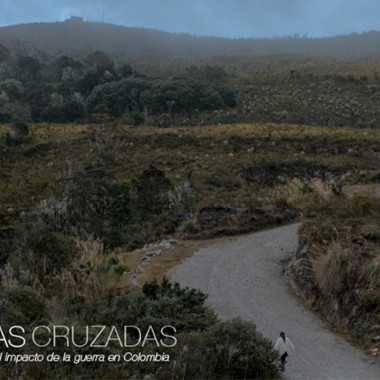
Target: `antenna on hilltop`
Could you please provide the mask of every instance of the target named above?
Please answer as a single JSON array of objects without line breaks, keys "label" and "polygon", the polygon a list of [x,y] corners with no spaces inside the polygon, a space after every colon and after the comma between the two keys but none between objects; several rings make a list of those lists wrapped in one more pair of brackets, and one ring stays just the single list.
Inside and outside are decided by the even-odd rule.
[{"label": "antenna on hilltop", "polygon": [[103,10],[102,15],[102,21],[100,22],[104,23],[104,16],[105,12]]}]

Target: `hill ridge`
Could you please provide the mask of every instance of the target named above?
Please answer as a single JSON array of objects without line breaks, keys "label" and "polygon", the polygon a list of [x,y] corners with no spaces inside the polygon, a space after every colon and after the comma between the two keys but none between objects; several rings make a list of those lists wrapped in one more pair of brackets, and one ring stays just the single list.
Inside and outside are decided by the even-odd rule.
[{"label": "hill ridge", "polygon": [[333,37],[311,38],[293,36],[274,38],[243,38],[237,39],[208,36],[200,36],[181,33],[173,33],[160,30],[140,27],[134,27],[98,22],[66,20],[62,22],[47,23],[43,22],[6,26],[0,28],[0,44],[10,47],[16,40],[27,41],[39,48],[59,53],[65,52],[80,53],[86,53],[101,50],[114,57],[171,56],[187,56],[231,54],[290,54],[307,54],[331,56],[353,57],[371,55],[380,55],[380,31],[374,31],[364,32],[360,34],[342,35]]}]

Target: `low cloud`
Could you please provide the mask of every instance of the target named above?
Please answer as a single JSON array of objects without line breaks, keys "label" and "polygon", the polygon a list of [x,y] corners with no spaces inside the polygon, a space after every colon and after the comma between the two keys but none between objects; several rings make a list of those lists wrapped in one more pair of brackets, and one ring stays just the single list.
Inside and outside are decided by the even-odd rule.
[{"label": "low cloud", "polygon": [[201,35],[210,35],[232,37],[266,37],[298,34],[319,37],[380,29],[380,2],[375,0],[264,0],[109,0],[47,0],[1,0],[0,26],[29,22],[44,21],[48,22],[61,21],[73,15],[77,15],[91,21],[100,21],[103,17],[106,22],[130,26],[138,26],[161,29],[173,32],[182,32]]}]

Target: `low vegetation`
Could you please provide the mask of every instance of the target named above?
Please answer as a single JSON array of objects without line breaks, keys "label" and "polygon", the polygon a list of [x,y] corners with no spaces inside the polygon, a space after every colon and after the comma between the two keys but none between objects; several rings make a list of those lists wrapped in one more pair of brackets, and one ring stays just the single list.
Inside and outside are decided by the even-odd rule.
[{"label": "low vegetation", "polygon": [[[164,279],[165,272],[201,245],[201,240],[227,237],[303,219],[300,238],[300,247],[287,270],[306,300],[337,328],[347,331],[355,341],[371,349],[379,344],[371,341],[379,335],[379,202],[375,197],[352,195],[352,190],[372,187],[375,194],[380,177],[380,135],[377,128],[379,67],[377,62],[344,62],[307,58],[233,57],[216,57],[193,66],[191,58],[132,65],[113,62],[103,53],[94,53],[86,58],[59,57],[43,63],[35,50],[32,55],[9,53],[0,64],[0,142],[0,304],[1,326],[7,326],[15,320],[30,327],[39,323],[81,326],[92,323],[153,325],[174,324],[178,329],[178,346],[170,350],[172,363],[159,369],[154,365],[116,366],[114,376],[153,376],[158,379],[211,378],[276,377],[277,371],[271,344],[257,332],[253,324],[239,320],[221,321],[204,305],[206,294],[182,288]],[[37,364],[22,366],[21,370],[32,378],[55,377],[111,376],[110,369],[99,366],[41,366]],[[5,365],[0,372],[4,378],[20,376],[19,369]],[[143,352],[152,352],[156,348],[149,344]],[[25,124],[18,120],[42,122]]]},{"label": "low vegetation", "polygon": [[[160,241],[174,236],[179,240],[220,237],[252,231],[296,220],[300,215],[306,215],[301,242],[303,247],[316,246],[309,258],[300,261],[314,269],[313,278],[301,283],[305,288],[312,286],[315,305],[332,305],[334,300],[344,303],[336,310],[343,316],[352,305],[352,316],[348,319],[334,319],[351,326],[355,336],[366,327],[376,325],[378,279],[376,265],[376,236],[377,201],[343,197],[345,188],[361,182],[377,184],[379,176],[378,162],[380,147],[380,137],[377,130],[367,129],[311,127],[281,124],[235,125],[164,129],[145,127],[135,128],[110,122],[102,125],[29,125],[28,133],[20,144],[7,146],[5,139],[11,128],[7,124],[0,127],[2,133],[0,198],[1,278],[3,289],[20,288],[20,292],[32,292],[35,300],[43,303],[38,308],[50,321],[69,320],[88,307],[95,316],[103,298],[119,292],[128,294],[136,285],[162,277],[166,270],[191,252],[183,243],[160,246]],[[359,316],[365,317],[366,324],[361,324]]]},{"label": "low vegetation", "polygon": [[115,60],[100,51],[85,55],[69,53],[59,56],[38,49],[29,44],[21,42],[11,46],[0,62],[0,123],[21,121],[59,123],[77,122],[82,123],[118,120],[125,125],[154,125],[160,127],[244,123],[280,123],[334,126],[378,127],[379,114],[380,64],[373,58],[345,60],[312,56],[290,56],[285,54],[274,56],[243,55],[204,57],[181,57],[166,59],[128,61],[124,59]]},{"label": "low vegetation", "polygon": [[377,337],[380,333],[380,253],[379,234],[380,200],[372,196],[356,194],[350,197],[344,196],[333,196],[310,207],[306,217],[303,221],[300,232],[300,244],[298,250],[289,266],[288,271],[298,286],[301,293],[314,310],[319,310],[332,325],[350,336],[355,342],[365,346],[372,353],[376,354],[379,345]]}]

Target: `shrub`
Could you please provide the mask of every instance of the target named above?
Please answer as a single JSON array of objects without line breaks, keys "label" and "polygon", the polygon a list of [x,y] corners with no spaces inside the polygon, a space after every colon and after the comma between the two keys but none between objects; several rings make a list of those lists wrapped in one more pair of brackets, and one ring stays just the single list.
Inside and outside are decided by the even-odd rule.
[{"label": "shrub", "polygon": [[102,67],[106,65],[112,65],[112,61],[111,60],[106,53],[105,53],[101,51],[96,51],[88,55],[87,60],[89,64],[94,65],[100,67]]},{"label": "shrub", "polygon": [[54,87],[47,83],[35,80],[28,82],[25,86],[25,99],[29,104],[31,108],[31,117],[34,122],[44,121],[44,114],[49,106],[50,106],[51,96],[55,91]]},{"label": "shrub", "polygon": [[229,375],[223,374],[221,378],[220,375],[215,372],[217,359],[216,354],[215,340],[208,331],[191,331],[178,335],[178,344],[171,354],[178,365],[173,369],[171,367],[167,377],[171,376],[174,371],[178,376],[174,378],[195,379],[216,379],[220,378],[227,379]]},{"label": "shrub", "polygon": [[81,69],[83,66],[83,64],[73,58],[66,56],[61,56],[57,58],[53,64],[57,69],[62,71],[64,69],[68,67],[71,67],[75,69]]},{"label": "shrub", "polygon": [[168,193],[169,209],[170,209],[179,214],[189,210],[193,204],[195,197],[195,192],[191,186],[190,182],[186,181],[179,185],[175,186],[173,190],[169,190]]},{"label": "shrub", "polygon": [[197,80],[185,79],[174,79],[170,80],[158,80],[154,82],[148,97],[153,113],[166,112],[172,107],[174,112],[191,111],[196,109],[203,110],[213,110],[225,106],[225,104],[222,97],[216,88],[211,84],[207,85]]},{"label": "shrub", "polygon": [[[170,114],[171,111],[176,112],[192,111],[197,109],[202,110],[213,110],[234,104],[234,91],[223,88],[218,88],[211,84],[207,85],[197,80],[186,79],[156,80],[144,78],[130,77],[119,81],[103,84],[98,86],[93,89],[87,100],[88,106],[91,113],[108,113],[116,117],[120,117],[126,112],[143,112],[146,107],[152,114]],[[168,123],[168,118],[165,116],[165,123]]]},{"label": "shrub", "polygon": [[2,115],[4,121],[8,120],[9,121],[16,121],[21,120],[30,121],[31,119],[31,109],[28,104],[23,103],[19,102],[7,102],[0,106],[0,115]]},{"label": "shrub", "polygon": [[107,263],[110,267],[111,266],[119,264],[119,258],[115,255],[113,255],[108,258]]},{"label": "shrub", "polygon": [[194,379],[198,378],[207,379],[238,379],[277,378],[278,372],[275,362],[278,355],[273,349],[272,343],[257,332],[254,323],[237,319],[226,321],[220,321],[210,327],[207,331],[182,333],[178,337],[178,346],[174,349],[172,354],[178,365],[173,370],[181,378]]},{"label": "shrub", "polygon": [[127,264],[123,262],[121,257],[119,257],[115,254],[114,254],[108,258],[107,263],[110,269],[110,271],[118,276],[121,276],[124,272],[128,272],[129,270],[129,268]]},{"label": "shrub", "polygon": [[144,105],[144,95],[151,85],[149,82],[143,79],[139,78],[130,77],[117,82],[113,82],[100,85],[94,88],[88,97],[87,102],[90,113],[107,113],[115,117],[120,117],[126,112],[143,111]]},{"label": "shrub", "polygon": [[124,274],[124,273],[129,271],[129,266],[127,264],[123,263],[119,263],[117,264],[112,266],[111,268],[112,272],[118,276],[120,276]]},{"label": "shrub", "polygon": [[102,238],[106,246],[112,247],[119,246],[123,243],[122,232],[123,226],[130,222],[130,187],[125,184],[118,184],[113,182],[113,173],[106,169],[102,164],[86,167],[84,171],[76,175],[65,187],[62,195],[58,198],[53,197],[43,202],[34,213],[54,230],[62,233],[73,234],[80,237],[84,237],[91,235]]},{"label": "shrub", "polygon": [[80,79],[75,87],[75,90],[79,92],[87,95],[97,86],[101,83],[101,79],[103,75],[103,72],[98,70],[90,70]]},{"label": "shrub", "polygon": [[217,87],[217,90],[222,98],[225,106],[228,107],[235,107],[236,105],[236,93],[232,88],[224,87],[219,87],[221,86]]},{"label": "shrub", "polygon": [[26,123],[20,122],[16,122],[11,125],[11,134],[15,137],[28,135],[29,131],[28,125]]},{"label": "shrub", "polygon": [[28,270],[39,278],[43,284],[46,274],[58,271],[69,265],[76,252],[75,244],[71,238],[60,233],[50,230],[48,226],[43,223],[34,222],[24,226],[17,244],[17,255],[20,260],[20,268]]},{"label": "shrub", "polygon": [[38,321],[46,316],[45,307],[44,303],[40,301],[35,291],[29,287],[16,285],[9,287],[3,291],[0,300],[0,320],[2,326],[7,325],[14,325],[15,321],[20,325],[26,326],[33,322]]},{"label": "shrub", "polygon": [[93,113],[91,117],[93,123],[100,124],[112,122],[114,119],[112,116],[107,113]]},{"label": "shrub", "polygon": [[[82,172],[74,173],[65,185],[60,195],[45,200],[34,210],[34,216],[39,218],[54,231],[84,238],[89,235],[102,239],[107,248],[111,248],[127,244],[130,249],[135,248],[139,245],[173,231],[179,221],[178,211],[183,209],[179,203],[183,204],[183,207],[188,207],[192,199],[190,192],[175,192],[171,183],[166,177],[164,172],[152,166],[144,171],[130,184],[116,182],[113,174],[103,162],[93,166],[86,167]],[[105,143],[105,149],[110,145],[112,149],[122,141],[112,134],[112,139],[106,139],[101,144]],[[110,157],[114,157],[113,151]]]},{"label": "shrub", "polygon": [[4,91],[6,95],[10,102],[14,102],[20,100],[25,91],[25,89],[21,82],[17,80],[13,79],[8,79],[1,82],[0,83],[0,92]]},{"label": "shrub", "polygon": [[165,279],[160,285],[156,280],[144,284],[142,291],[137,291],[129,294],[122,292],[117,292],[113,291],[100,298],[93,306],[89,314],[94,322],[99,323],[109,323],[110,321],[117,326],[122,326],[131,324],[139,326],[142,329],[146,329],[151,325],[155,330],[159,331],[162,326],[169,325],[175,326],[178,332],[197,330],[205,330],[215,323],[215,315],[204,306],[206,295],[199,291],[194,289],[181,289],[178,284],[172,284]]},{"label": "shrub", "polygon": [[10,113],[4,112],[0,112],[0,123],[7,123],[12,119],[12,115]]},{"label": "shrub", "polygon": [[229,375],[233,378],[272,378],[276,376],[277,370],[274,363],[278,355],[273,349],[271,341],[267,340],[256,330],[256,326],[251,322],[241,320],[236,318],[228,321],[221,321],[211,327],[209,331],[215,342],[216,356],[216,368],[215,372],[221,376]]},{"label": "shrub", "polygon": [[37,73],[41,70],[42,66],[38,59],[30,56],[19,56],[17,60],[18,67],[19,71],[18,74],[19,78],[23,81],[29,81],[33,79],[37,76]]},{"label": "shrub", "polygon": [[199,232],[200,228],[200,227],[196,220],[194,219],[189,219],[185,221],[184,221],[182,225],[184,232],[192,234],[195,233]]},{"label": "shrub", "polygon": [[[0,249],[0,265],[4,265],[7,261],[11,253],[15,248],[16,242],[19,237],[18,231],[13,227],[7,226],[3,226],[5,227],[0,227],[0,242],[1,240]],[[0,212],[0,217],[5,223],[8,218],[8,214]]]},{"label": "shrub", "polygon": [[237,114],[235,113],[224,113],[217,115],[214,119],[214,124],[233,124],[237,122]]},{"label": "shrub", "polygon": [[185,68],[184,71],[184,78],[190,78],[209,83],[221,83],[227,80],[228,75],[225,69],[221,66],[214,65],[210,65],[206,64],[207,65],[201,65],[197,66],[193,65]]},{"label": "shrub", "polygon": [[77,121],[83,119],[84,115],[85,115],[84,108],[82,104],[76,101],[68,101],[63,104],[61,108],[64,116],[62,120],[64,122],[72,122]]},{"label": "shrub", "polygon": [[136,197],[135,210],[143,221],[144,220],[151,218],[152,214],[155,215],[159,214],[168,208],[168,191],[172,189],[172,183],[166,178],[165,173],[153,166],[145,170],[132,184],[136,192]]},{"label": "shrub", "polygon": [[164,128],[172,127],[171,126],[172,121],[169,114],[161,114],[158,118],[157,122],[159,127]]},{"label": "shrub", "polygon": [[140,112],[136,111],[131,113],[131,116],[133,120],[133,124],[134,126],[138,126],[144,123],[145,121],[144,115]]}]

